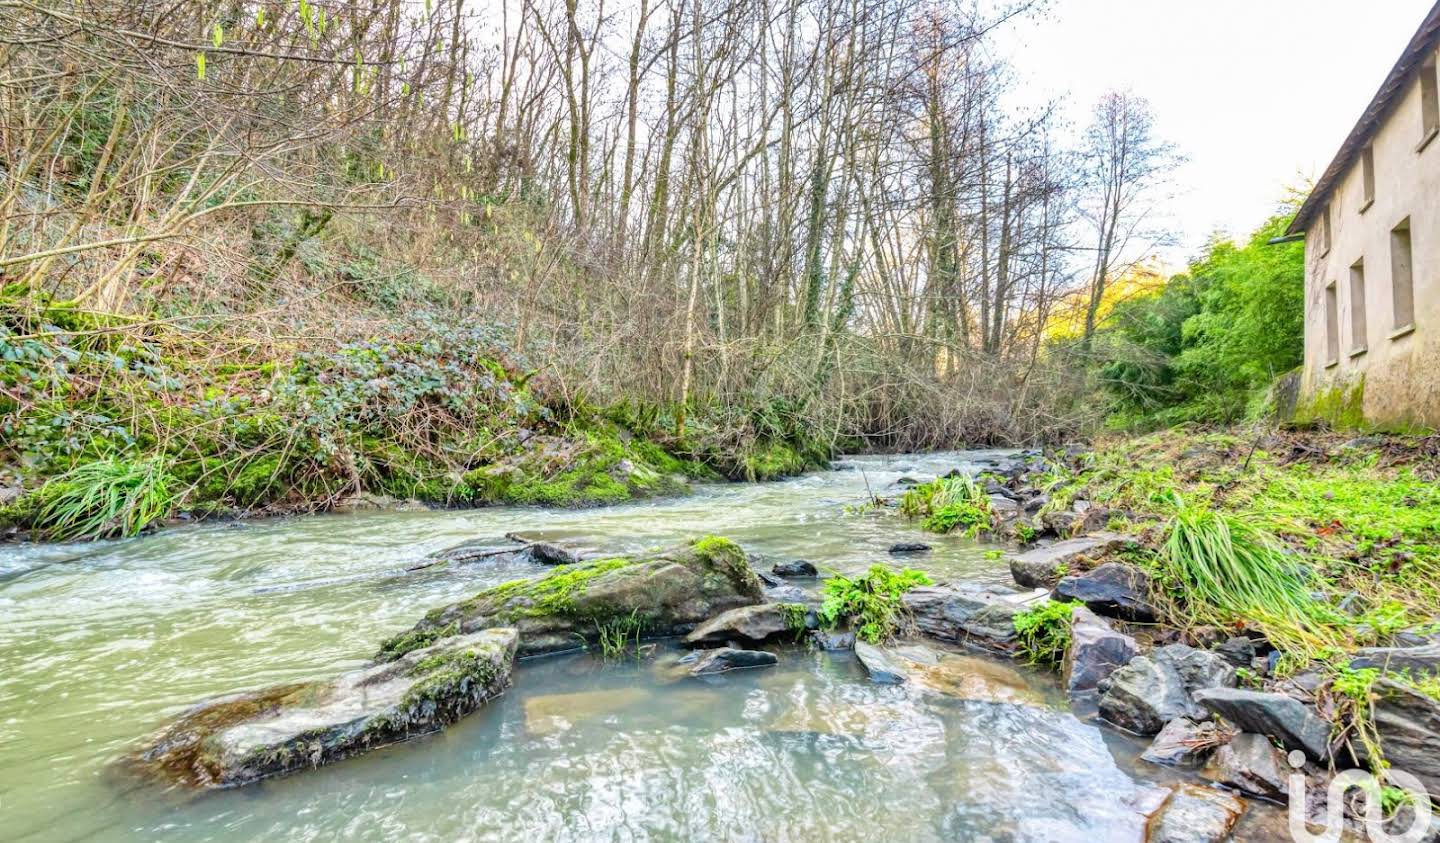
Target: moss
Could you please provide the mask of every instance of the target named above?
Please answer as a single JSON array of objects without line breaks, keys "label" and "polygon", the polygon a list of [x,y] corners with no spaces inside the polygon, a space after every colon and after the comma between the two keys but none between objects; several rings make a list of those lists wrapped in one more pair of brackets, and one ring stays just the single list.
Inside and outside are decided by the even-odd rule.
[{"label": "moss", "polygon": [[451,623],[447,625],[411,629],[390,638],[382,642],[378,659],[386,661],[392,660],[407,653],[427,647],[441,639],[458,635],[460,631],[458,623]]},{"label": "moss", "polygon": [[745,479],[753,481],[777,479],[802,473],[813,465],[798,449],[788,443],[781,441],[763,441],[755,446],[742,459]]},{"label": "moss", "polygon": [[457,691],[461,690],[467,680],[486,687],[496,678],[496,669],[489,657],[472,649],[467,649],[436,654],[421,660],[409,670],[409,676],[422,678],[412,686],[401,699],[401,708],[412,711],[417,708],[433,708],[444,716],[447,712],[452,716],[457,713],[450,710],[455,707]]},{"label": "moss", "polygon": [[809,613],[809,607],[804,604],[796,603],[781,603],[780,610],[786,624],[786,628],[797,635],[797,639],[807,631],[807,617]]},{"label": "moss", "polygon": [[461,611],[468,615],[475,612],[492,611],[499,612],[506,621],[518,618],[557,615],[578,616],[573,600],[575,594],[595,579],[609,572],[635,564],[635,560],[624,558],[611,558],[558,566],[542,578],[510,581],[483,591],[461,605]]},{"label": "moss", "polygon": [[1337,429],[1364,429],[1368,426],[1363,412],[1365,381],[1362,375],[1351,383],[1344,385],[1338,385],[1318,390],[1314,395],[1300,399],[1295,410],[1295,420],[1301,424],[1322,421]]},{"label": "moss", "polygon": [[[614,429],[598,429],[575,433],[584,443],[559,469],[548,464],[553,458],[540,453],[525,453],[497,464],[482,467],[466,473],[462,481],[472,492],[477,501],[512,504],[580,507],[615,504],[637,498],[684,491],[684,484],[671,469],[680,466],[680,462],[652,443],[645,449],[623,442]],[[662,466],[654,464],[646,457],[665,453]]]}]

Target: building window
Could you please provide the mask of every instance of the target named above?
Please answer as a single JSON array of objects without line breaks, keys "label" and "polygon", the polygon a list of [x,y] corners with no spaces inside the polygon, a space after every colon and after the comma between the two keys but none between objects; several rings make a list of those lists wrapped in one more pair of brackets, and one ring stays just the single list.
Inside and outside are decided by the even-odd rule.
[{"label": "building window", "polygon": [[1325,289],[1326,348],[1325,367],[1337,365],[1339,357],[1339,324],[1337,291],[1335,282],[1330,282]]},{"label": "building window", "polygon": [[1394,337],[1409,332],[1414,326],[1413,271],[1413,256],[1410,221],[1408,217],[1391,231],[1391,272]]},{"label": "building window", "polygon": [[1319,223],[1319,253],[1322,258],[1329,253],[1331,243],[1331,214],[1329,205],[1327,204],[1322,213]]},{"label": "building window", "polygon": [[1364,353],[1367,349],[1368,338],[1367,333],[1366,298],[1364,263],[1362,259],[1356,262],[1350,269],[1349,300],[1350,310],[1351,343],[1349,354],[1353,357]]},{"label": "building window", "polygon": [[1373,204],[1375,197],[1375,167],[1373,146],[1367,146],[1362,153],[1361,160],[1363,195],[1360,209],[1362,213]]},{"label": "building window", "polygon": [[1420,84],[1422,119],[1422,138],[1418,149],[1423,149],[1440,131],[1440,93],[1437,89],[1437,63],[1432,59],[1421,68]]}]

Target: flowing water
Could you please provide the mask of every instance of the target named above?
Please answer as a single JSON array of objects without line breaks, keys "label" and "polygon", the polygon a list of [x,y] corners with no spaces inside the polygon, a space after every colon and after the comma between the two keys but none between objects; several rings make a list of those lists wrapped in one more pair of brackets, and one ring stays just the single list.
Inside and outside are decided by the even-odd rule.
[{"label": "flowing water", "polygon": [[195,795],[133,781],[113,763],[166,719],[207,696],[330,674],[362,664],[383,637],[410,626],[426,610],[539,568],[491,563],[414,568],[433,551],[519,529],[618,552],[640,551],[704,533],[720,534],[776,559],[804,557],[834,571],[862,571],[896,541],[924,539],[935,549],[908,562],[940,578],[1008,581],[1006,570],[972,540],[922,535],[891,514],[846,515],[842,507],[894,489],[900,476],[925,479],[994,454],[962,453],[849,459],[844,468],[776,483],[702,486],[693,496],[582,511],[499,508],[464,511],[335,515],[176,528],[138,539],[92,544],[0,547],[0,840],[764,840],[886,840],[1101,841],[1138,839],[1159,773],[1134,764],[1135,744],[1072,714],[1049,678],[993,661],[950,655],[951,694],[870,683],[852,656],[786,649],[777,668],[678,681],[666,665],[676,658],[669,644],[647,659],[605,664],[583,654],[525,661],[506,696],[447,731],[314,771],[237,790]]}]

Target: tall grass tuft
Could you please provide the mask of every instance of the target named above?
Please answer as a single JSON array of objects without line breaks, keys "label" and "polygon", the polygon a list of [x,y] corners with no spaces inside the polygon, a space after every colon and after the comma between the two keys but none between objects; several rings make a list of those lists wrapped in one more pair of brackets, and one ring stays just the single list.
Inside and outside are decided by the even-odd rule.
[{"label": "tall grass tuft", "polygon": [[993,512],[988,496],[979,482],[968,476],[958,475],[950,477],[943,477],[914,487],[905,493],[900,503],[900,512],[910,518],[924,518],[923,527],[931,532],[948,533],[958,528],[969,535],[975,535],[992,526]]},{"label": "tall grass tuft", "polygon": [[108,458],[82,464],[51,481],[39,491],[41,502],[32,525],[51,540],[63,541],[136,535],[148,525],[170,513],[175,503],[174,482],[162,458],[155,458],[133,461],[116,458]]},{"label": "tall grass tuft", "polygon": [[1203,507],[1183,505],[1172,518],[1161,558],[1167,573],[1183,594],[1189,614],[1199,620],[1227,623],[1242,619],[1256,623],[1276,644],[1307,652],[1333,642],[1336,630],[1326,624],[1326,606],[1313,598],[1308,577],[1271,534],[1240,517]]}]

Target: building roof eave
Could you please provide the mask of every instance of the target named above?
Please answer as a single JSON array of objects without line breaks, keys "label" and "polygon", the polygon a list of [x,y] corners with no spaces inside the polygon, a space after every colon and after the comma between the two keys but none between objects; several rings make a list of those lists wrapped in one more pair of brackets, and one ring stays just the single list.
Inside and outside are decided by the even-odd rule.
[{"label": "building roof eave", "polygon": [[1296,214],[1286,233],[1302,235],[1325,204],[1354,159],[1371,140],[1402,97],[1414,72],[1421,67],[1440,40],[1440,0],[1437,0],[1338,151]]}]

